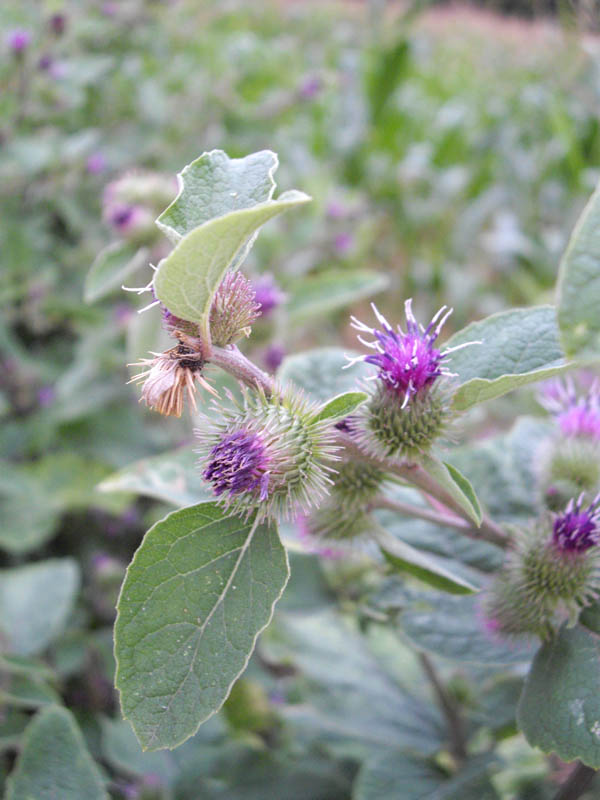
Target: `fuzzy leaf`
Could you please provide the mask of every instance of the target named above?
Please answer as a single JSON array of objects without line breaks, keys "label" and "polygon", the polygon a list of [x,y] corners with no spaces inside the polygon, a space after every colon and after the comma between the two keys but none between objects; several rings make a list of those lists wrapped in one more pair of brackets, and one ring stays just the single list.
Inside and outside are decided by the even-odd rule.
[{"label": "fuzzy leaf", "polygon": [[581,215],[573,231],[568,245],[560,264],[557,288],[557,312],[561,338],[566,353],[570,356],[598,356],[600,352],[600,185],[592,195]]},{"label": "fuzzy leaf", "polygon": [[390,279],[384,274],[366,270],[359,271],[329,270],[314,276],[305,278],[290,287],[290,298],[286,306],[291,322],[300,322],[316,316],[329,314],[380,292],[387,288]]},{"label": "fuzzy leaf", "polygon": [[6,800],[83,800],[109,800],[101,776],[88,750],[82,734],[70,712],[63,708],[55,706],[42,710],[27,727],[22,744],[22,749],[15,768],[7,782]]},{"label": "fuzzy leaf", "polygon": [[579,759],[585,764],[596,769],[600,768],[600,637],[579,626],[569,628],[564,626],[555,638],[542,646],[536,655],[524,687],[517,714],[517,719],[519,726],[532,746],[538,747],[545,753],[556,752],[561,759],[568,762]]},{"label": "fuzzy leaf", "polygon": [[205,153],[185,167],[178,176],[179,192],[176,198],[157,220],[156,225],[175,243],[199,226],[212,219],[240,209],[248,208],[271,199],[276,185],[273,176],[278,166],[277,154],[268,150],[260,151],[238,159],[229,158],[223,150],[215,150]]},{"label": "fuzzy leaf", "polygon": [[347,356],[354,357],[356,353],[333,347],[331,348],[318,348],[290,356],[285,358],[280,367],[277,376],[281,382],[291,381],[299,388],[304,390],[311,399],[321,403],[328,402],[333,395],[337,395],[355,390],[357,382],[371,373],[370,367],[362,361],[357,362],[350,367]]},{"label": "fuzzy leaf", "polygon": [[62,631],[73,605],[80,581],[79,570],[76,562],[68,558],[43,561],[32,565],[0,570],[0,635],[7,650],[20,655],[28,655],[40,652]]},{"label": "fuzzy leaf", "polygon": [[490,768],[493,763],[493,756],[486,754],[473,757],[451,778],[429,761],[407,752],[387,750],[377,755],[362,765],[354,785],[353,800],[458,800],[498,800],[498,796],[489,779]]},{"label": "fuzzy leaf", "polygon": [[208,317],[213,297],[223,277],[250,238],[270,219],[286,210],[308,202],[311,198],[306,194],[292,190],[283,194],[276,200],[271,200],[209,220],[184,236],[169,255],[161,261],[154,276],[153,284],[157,298],[174,314],[184,319],[197,322],[208,339]]},{"label": "fuzzy leaf", "polygon": [[512,310],[499,313],[469,325],[449,339],[446,345],[450,347],[471,341],[481,341],[483,344],[474,344],[449,356],[448,363],[450,371],[457,373],[460,385],[454,395],[452,405],[458,411],[463,411],[477,404],[503,395],[526,384],[543,380],[558,374],[569,368],[560,344],[554,308],[549,305],[531,308]]},{"label": "fuzzy leaf", "polygon": [[377,526],[372,533],[387,561],[395,568],[401,571],[407,572],[433,587],[452,594],[470,594],[478,591],[477,587],[458,575],[454,574],[445,567],[438,563],[434,557],[415,548],[390,534]]},{"label": "fuzzy leaf", "polygon": [[345,417],[352,413],[364,402],[368,399],[368,395],[363,392],[347,392],[337,396],[325,404],[314,418],[314,421],[329,419],[333,420]]},{"label": "fuzzy leaf", "polygon": [[[403,631],[413,644],[418,648],[454,661],[465,663],[490,665],[501,664],[528,663],[533,656],[534,648],[527,642],[510,642],[504,643],[491,637],[484,627],[478,605],[478,599],[473,597],[461,597],[449,598],[444,595],[431,595],[426,600],[422,600],[413,608],[409,608],[402,613],[400,625]],[[425,601],[428,607],[422,607]]]},{"label": "fuzzy leaf", "polygon": [[149,257],[149,250],[126,241],[118,241],[109,245],[98,254],[86,277],[84,287],[84,299],[86,303],[91,303],[101,299],[114,290],[119,288],[127,277],[139,268],[147,265]]},{"label": "fuzzy leaf", "polygon": [[9,681],[3,681],[4,685],[0,687],[0,701],[8,705],[26,708],[36,708],[60,703],[60,697],[55,691],[44,683],[33,679],[25,675],[12,676]]},{"label": "fuzzy leaf", "polygon": [[233,683],[245,668],[259,634],[270,621],[274,606],[285,586],[289,573],[287,558],[275,526],[264,524],[257,525],[227,514],[215,503],[205,503],[170,514],[148,531],[128,570],[118,603],[118,615],[115,628],[116,684],[120,692],[124,716],[129,719],[144,749],[153,750],[177,746],[194,734],[202,723],[218,710],[228,695]]},{"label": "fuzzy leaf", "polygon": [[424,468],[448,493],[478,526],[481,524],[482,518],[481,510],[473,488],[468,480],[455,468],[440,461],[432,455],[423,455],[422,464]]}]

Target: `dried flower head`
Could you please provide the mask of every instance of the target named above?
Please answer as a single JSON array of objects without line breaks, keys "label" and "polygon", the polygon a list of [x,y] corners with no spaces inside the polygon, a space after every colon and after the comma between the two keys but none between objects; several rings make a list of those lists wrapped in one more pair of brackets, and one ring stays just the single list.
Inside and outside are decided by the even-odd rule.
[{"label": "dried flower head", "polygon": [[202,473],[224,505],[237,512],[250,513],[256,510],[261,518],[291,518],[319,502],[333,482],[330,476],[335,450],[331,428],[326,421],[315,421],[317,407],[307,402],[297,391],[289,392],[277,389],[269,399],[261,392],[244,391],[239,403],[229,393],[230,407],[224,408],[215,401],[212,416],[202,415],[200,426],[195,432],[200,442],[199,454]]},{"label": "dried flower head", "polygon": [[[371,328],[353,317],[353,327],[360,332],[358,339],[364,345],[376,352],[351,359],[350,365],[361,360],[378,368],[377,374],[366,380],[376,381],[370,401],[360,408],[361,428],[356,438],[365,448],[381,455],[415,459],[430,449],[434,441],[443,434],[451,417],[448,394],[441,379],[455,377],[443,363],[450,353],[476,343],[472,342],[441,350],[436,347],[436,341],[443,325],[452,311],[443,306],[426,328],[418,324],[412,312],[412,303],[410,299],[405,302],[407,326],[406,333],[398,326],[396,332],[373,304],[372,308],[382,328]],[[364,332],[374,336],[374,341],[367,341],[363,337]]]},{"label": "dried flower head", "polygon": [[132,378],[130,382],[143,383],[141,399],[150,407],[165,415],[181,416],[186,392],[193,407],[197,410],[195,396],[198,385],[215,396],[216,392],[203,376],[203,372],[206,362],[203,356],[200,341],[177,331],[179,343],[162,354],[153,353],[154,359],[143,359],[135,365],[147,368]]},{"label": "dried flower head", "polygon": [[238,271],[227,273],[215,293],[210,312],[210,330],[213,343],[219,346],[224,347],[237,341],[244,336],[249,336],[253,322],[260,316],[260,305],[255,298],[255,291],[251,283]]}]

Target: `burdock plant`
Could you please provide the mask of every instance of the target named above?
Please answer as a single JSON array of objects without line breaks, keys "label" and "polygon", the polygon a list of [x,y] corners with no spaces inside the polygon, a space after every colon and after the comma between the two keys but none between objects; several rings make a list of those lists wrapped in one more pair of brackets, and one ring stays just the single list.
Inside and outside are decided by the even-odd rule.
[{"label": "burdock plant", "polygon": [[[600,766],[600,745],[570,735],[559,719],[568,712],[569,694],[554,699],[557,724],[539,727],[526,712],[534,692],[552,675],[587,674],[580,648],[568,648],[574,634],[600,657],[600,648],[586,624],[599,593],[599,501],[595,479],[569,479],[561,484],[579,488],[551,511],[536,509],[533,462],[538,449],[537,421],[521,421],[513,434],[496,434],[481,446],[471,442],[471,429],[481,429],[481,415],[467,416],[470,410],[509,391],[563,372],[584,352],[587,362],[598,349],[597,314],[584,313],[576,302],[590,269],[580,270],[579,254],[600,219],[600,200],[593,196],[562,264],[558,305],[506,311],[472,324],[439,343],[452,311],[444,305],[425,326],[419,323],[408,298],[402,311],[388,303],[389,322],[374,305],[375,327],[352,318],[362,352],[351,354],[330,347],[286,357],[274,376],[265,372],[239,348],[251,345],[254,322],[277,306],[277,329],[280,336],[295,305],[283,277],[252,282],[240,270],[261,226],[286,210],[302,206],[311,198],[291,190],[274,199],[276,156],[267,150],[236,160],[214,150],[201,156],[181,172],[177,197],[155,222],[172,247],[157,263],[146,288],[173,343],[166,351],[141,358],[141,397],[152,410],[179,416],[187,409],[195,436],[196,477],[203,485],[197,503],[171,513],[148,531],[128,570],[120,595],[115,633],[116,679],[123,709],[144,748],[174,747],[189,738],[227,699],[285,587],[290,571],[279,532],[280,521],[297,549],[307,538],[291,534],[296,519],[324,553],[328,543],[352,538],[352,546],[335,553],[360,553],[372,566],[371,588],[391,579],[396,589],[360,606],[369,620],[405,628],[439,700],[451,742],[450,774],[456,774],[486,737],[467,742],[470,729],[459,718],[471,710],[457,708],[425,651],[485,666],[531,659],[531,641],[543,640],[522,697],[522,728],[530,741],[567,758]],[[597,447],[600,415],[597,388],[578,400],[569,383],[552,401],[562,440]],[[127,182],[112,191],[113,199],[137,205],[143,199],[126,193]],[[561,652],[541,676],[538,670],[554,646]],[[469,473],[497,520],[491,518],[462,469]],[[145,181],[153,203],[167,185]],[[427,612],[426,631],[417,622],[424,605],[440,613]],[[344,295],[347,302],[365,297],[365,287]],[[589,681],[600,692],[600,678],[590,672]],[[225,376],[238,389],[219,389]],[[373,289],[382,287],[382,276],[374,276]],[[482,603],[469,598],[483,589]]]}]

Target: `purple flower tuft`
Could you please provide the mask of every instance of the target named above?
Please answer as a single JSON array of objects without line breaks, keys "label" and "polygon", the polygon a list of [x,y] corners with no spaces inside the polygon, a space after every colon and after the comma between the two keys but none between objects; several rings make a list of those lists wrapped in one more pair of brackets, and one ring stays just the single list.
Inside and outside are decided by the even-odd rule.
[{"label": "purple flower tuft", "polygon": [[285,349],[280,345],[276,343],[272,343],[263,353],[263,361],[268,370],[275,373],[282,362],[286,354]]},{"label": "purple flower tuft", "polygon": [[405,303],[405,312],[407,323],[407,333],[403,332],[398,324],[396,332],[372,303],[372,307],[382,329],[371,328],[353,317],[353,327],[358,331],[368,333],[375,337],[375,341],[369,342],[358,336],[359,341],[376,352],[367,356],[360,356],[351,360],[350,364],[360,360],[378,367],[379,371],[377,377],[391,390],[403,397],[403,409],[407,404],[412,396],[426,392],[440,376],[455,376],[443,364],[448,354],[476,342],[471,342],[442,350],[434,346],[443,325],[453,310],[444,306],[438,311],[426,328],[417,322],[412,312],[412,300],[408,299]]},{"label": "purple flower tuft", "polygon": [[564,383],[558,380],[550,382],[544,389],[540,399],[541,404],[555,416],[561,432],[566,437],[590,437],[600,442],[600,385],[596,379],[590,387],[587,395],[578,397],[574,382],[570,378]]},{"label": "purple flower tuft", "polygon": [[599,543],[600,526],[600,494],[586,509],[582,508],[583,492],[576,501],[570,500],[564,512],[556,516],[553,527],[553,543],[558,550],[565,552],[583,552]]},{"label": "purple flower tuft", "polygon": [[255,293],[255,300],[258,305],[261,316],[267,316],[286,299],[286,295],[282,291],[271,274],[265,273],[252,283]]},{"label": "purple flower tuft", "polygon": [[354,238],[351,232],[341,232],[335,236],[333,244],[335,252],[339,255],[344,255],[350,251],[354,242]]},{"label": "purple flower tuft", "polygon": [[64,34],[66,28],[67,20],[66,15],[62,13],[55,13],[50,16],[49,21],[49,26],[52,31],[56,36],[60,36]]},{"label": "purple flower tuft", "polygon": [[211,483],[217,496],[227,492],[232,495],[248,492],[259,492],[261,500],[266,500],[268,496],[269,468],[269,458],[264,444],[259,434],[246,430],[239,430],[225,435],[211,450],[208,465],[203,473],[203,478]]},{"label": "purple flower tuft", "polygon": [[93,153],[87,158],[86,164],[86,168],[89,174],[97,174],[102,172],[106,169],[107,165],[106,158],[100,151]]},{"label": "purple flower tuft", "polygon": [[299,88],[299,94],[302,99],[307,100],[313,99],[320,93],[322,86],[322,82],[319,76],[313,75],[315,76],[309,76],[304,79]]},{"label": "purple flower tuft", "polygon": [[25,51],[31,42],[31,34],[28,30],[22,29],[16,29],[9,32],[6,37],[6,43],[9,48],[14,54],[19,55]]}]

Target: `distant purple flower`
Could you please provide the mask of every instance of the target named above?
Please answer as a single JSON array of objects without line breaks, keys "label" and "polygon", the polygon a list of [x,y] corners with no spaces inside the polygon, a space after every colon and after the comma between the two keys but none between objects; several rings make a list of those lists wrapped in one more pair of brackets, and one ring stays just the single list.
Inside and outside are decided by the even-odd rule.
[{"label": "distant purple flower", "polygon": [[578,397],[574,382],[569,378],[566,382],[558,381],[553,381],[545,387],[540,397],[541,404],[555,416],[561,432],[566,437],[590,437],[600,442],[600,386],[597,380],[592,383],[587,394]]},{"label": "distant purple flower", "polygon": [[65,14],[61,13],[55,13],[50,16],[49,21],[49,26],[53,33],[57,36],[61,36],[65,32],[67,19]]},{"label": "distant purple flower", "polygon": [[114,318],[119,325],[124,325],[128,323],[133,315],[134,315],[134,311],[132,310],[131,306],[126,303],[118,303],[114,308],[113,312]]},{"label": "distant purple flower", "polygon": [[302,82],[299,88],[299,94],[302,99],[307,100],[313,99],[320,93],[322,86],[322,79],[318,76],[307,76]]},{"label": "distant purple flower", "polygon": [[600,539],[600,494],[586,509],[582,509],[583,492],[576,501],[570,500],[564,512],[556,516],[553,527],[553,542],[556,548],[563,552],[579,553],[585,551],[599,543]]},{"label": "distant purple flower", "polygon": [[383,330],[371,328],[353,317],[353,327],[362,333],[368,333],[375,337],[375,341],[369,342],[358,336],[359,341],[364,345],[376,351],[373,355],[361,356],[351,360],[350,364],[362,360],[379,368],[378,377],[391,390],[404,398],[402,408],[407,405],[411,397],[428,390],[440,376],[455,376],[442,364],[447,356],[453,352],[476,342],[471,342],[442,350],[436,348],[435,343],[442,327],[453,310],[444,306],[437,312],[426,329],[417,322],[412,312],[412,300],[405,300],[405,312],[407,323],[407,333],[403,332],[398,324],[396,332],[372,303],[372,308]]},{"label": "distant purple flower", "polygon": [[255,293],[255,302],[259,305],[260,316],[267,316],[286,299],[286,295],[280,288],[271,274],[265,273],[252,283]]},{"label": "distant purple flower", "polygon": [[149,211],[141,206],[136,205],[118,204],[109,208],[106,213],[106,218],[110,225],[124,236],[134,235],[152,226],[152,216]]},{"label": "distant purple flower", "polygon": [[48,71],[51,67],[53,63],[53,59],[51,55],[47,54],[43,54],[45,55],[41,56],[38,62],[38,68],[42,71]]},{"label": "distant purple flower", "polygon": [[249,492],[258,492],[261,500],[267,500],[269,485],[269,457],[261,436],[257,433],[247,430],[240,430],[227,434],[211,449],[207,466],[203,473],[203,477],[212,484],[216,496],[226,492],[232,495]]},{"label": "distant purple flower", "polygon": [[350,251],[354,243],[354,238],[351,232],[344,232],[337,234],[334,238],[333,245],[335,252],[339,255],[345,255]]},{"label": "distant purple flower", "polygon": [[107,162],[105,157],[102,152],[96,151],[87,158],[86,167],[89,174],[98,174],[104,171],[107,167]]},{"label": "distant purple flower", "polygon": [[31,34],[28,30],[22,29],[14,29],[16,30],[9,31],[6,37],[6,43],[9,48],[15,55],[19,55],[23,53],[31,43]]},{"label": "distant purple flower", "polygon": [[331,201],[327,206],[326,211],[326,215],[333,219],[339,219],[343,218],[347,214],[346,209],[343,204],[337,201]]},{"label": "distant purple flower", "polygon": [[40,407],[45,408],[49,407],[53,403],[55,396],[55,389],[51,386],[43,386],[38,392],[38,403]]},{"label": "distant purple flower", "polygon": [[101,9],[103,14],[108,17],[113,17],[117,15],[118,11],[118,7],[116,2],[109,2],[104,2]]},{"label": "distant purple flower", "polygon": [[265,365],[271,372],[275,372],[277,370],[286,354],[285,348],[278,344],[271,344],[265,351],[263,355],[263,361]]}]

